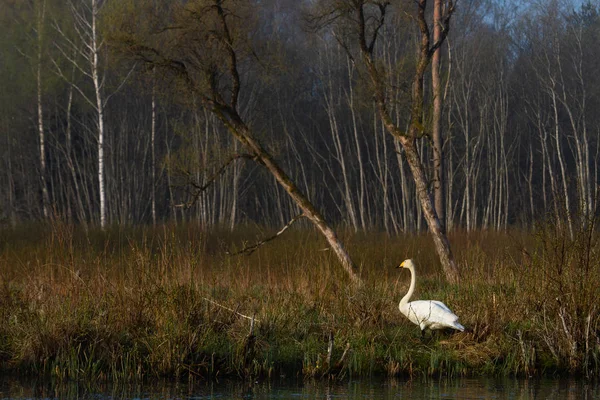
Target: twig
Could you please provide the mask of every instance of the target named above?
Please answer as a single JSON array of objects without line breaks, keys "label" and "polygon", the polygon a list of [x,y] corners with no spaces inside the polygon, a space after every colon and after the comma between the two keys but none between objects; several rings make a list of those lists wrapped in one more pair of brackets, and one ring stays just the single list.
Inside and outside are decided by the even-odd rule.
[{"label": "twig", "polygon": [[222,305],[218,303],[213,300],[206,297],[201,297],[205,300],[217,306],[227,310],[240,316],[250,320],[251,322],[251,329],[253,329],[254,323],[255,322],[260,322],[259,320],[254,318],[254,316],[251,317],[240,313],[237,311],[226,306]]},{"label": "twig", "polygon": [[249,255],[251,254],[264,244],[276,238],[282,234],[295,222],[300,218],[305,217],[304,213],[298,215],[293,218],[280,230],[274,235],[260,241],[253,245],[246,247],[243,249],[234,253],[226,252],[227,255],[234,256],[246,253]]}]

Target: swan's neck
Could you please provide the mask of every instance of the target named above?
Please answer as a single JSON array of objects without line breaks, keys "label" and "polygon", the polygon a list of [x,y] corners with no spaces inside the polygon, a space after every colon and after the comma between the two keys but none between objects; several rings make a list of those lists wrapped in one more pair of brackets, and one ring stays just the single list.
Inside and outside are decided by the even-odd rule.
[{"label": "swan's neck", "polygon": [[414,291],[416,283],[416,275],[415,271],[413,267],[408,267],[411,273],[411,281],[409,289],[405,296],[402,298],[399,304],[399,307],[403,307],[402,306],[407,304],[409,301]]}]

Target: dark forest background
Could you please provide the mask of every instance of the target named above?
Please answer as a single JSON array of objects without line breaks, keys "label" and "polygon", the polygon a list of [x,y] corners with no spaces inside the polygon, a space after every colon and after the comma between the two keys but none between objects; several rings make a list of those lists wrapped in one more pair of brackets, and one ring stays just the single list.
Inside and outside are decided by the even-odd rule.
[{"label": "dark forest background", "polygon": [[[222,165],[244,151],[214,116],[159,73],[148,73],[143,64],[127,59],[112,47],[110,38],[123,7],[135,7],[136,2],[39,0],[2,0],[0,10],[0,224],[15,225],[30,221],[58,219],[85,225],[99,225],[104,207],[106,224],[145,224],[184,221],[233,229],[237,224],[283,225],[298,213],[295,205],[262,166],[240,157],[216,176]],[[527,228],[547,217],[570,226],[595,214],[597,208],[600,158],[600,4],[562,0],[516,2],[459,0],[441,61],[447,229],[505,229],[510,226]],[[357,230],[383,230],[391,234],[426,229],[409,169],[400,146],[387,134],[379,119],[366,76],[332,28],[310,29],[306,15],[316,2],[291,0],[252,0],[243,11],[250,14],[247,38],[254,62],[240,64],[241,85],[239,111],[261,141],[319,209],[335,224]],[[396,124],[406,127],[410,117],[410,88],[419,40],[414,1],[395,1],[374,51],[387,68],[387,88]],[[431,177],[432,148],[428,133],[432,99],[429,73],[425,82],[424,134],[418,143],[423,164]],[[187,2],[154,2],[156,8],[182,6]],[[201,192],[196,191],[215,177],[214,183]],[[129,23],[144,24],[143,15]],[[99,181],[103,179],[105,192],[101,197]],[[98,154],[101,131],[103,155]]]}]

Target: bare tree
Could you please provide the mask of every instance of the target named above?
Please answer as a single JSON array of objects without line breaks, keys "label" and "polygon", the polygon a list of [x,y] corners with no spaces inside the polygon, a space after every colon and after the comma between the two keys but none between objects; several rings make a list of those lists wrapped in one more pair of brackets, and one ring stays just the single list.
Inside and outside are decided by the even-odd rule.
[{"label": "bare tree", "polygon": [[411,96],[412,102],[409,128],[407,132],[403,132],[393,121],[388,111],[385,88],[382,73],[377,67],[374,57],[374,48],[379,31],[383,25],[388,2],[378,3],[379,18],[369,38],[367,30],[365,11],[367,4],[362,2],[357,9],[359,29],[359,47],[370,77],[380,117],[386,129],[402,146],[413,176],[417,189],[417,193],[423,213],[433,238],[446,277],[449,282],[455,283],[459,282],[459,272],[453,258],[449,242],[441,226],[430,197],[428,189],[428,184],[417,148],[414,141],[424,134],[423,119],[423,104],[424,100],[423,87],[424,76],[427,68],[435,52],[442,44],[448,33],[451,16],[454,10],[454,1],[448,0],[446,13],[442,20],[443,29],[438,40],[431,45],[429,27],[425,16],[426,0],[419,0],[417,18],[421,35],[421,39],[416,68],[413,79]]},{"label": "bare tree", "polygon": [[26,13],[18,16],[12,16],[15,20],[24,25],[29,26],[29,19],[33,20],[31,31],[27,29],[26,36],[31,38],[24,45],[20,43],[16,44],[17,50],[25,59],[30,60],[35,78],[35,93],[36,117],[35,117],[38,148],[37,147],[39,174],[39,189],[41,193],[41,213],[43,218],[46,219],[50,216],[50,201],[48,187],[47,146],[47,140],[44,111],[44,94],[46,83],[44,80],[43,73],[46,66],[44,64],[47,51],[46,46],[47,36],[46,29],[47,7],[46,0],[37,0],[27,3]]},{"label": "bare tree", "polygon": [[[395,123],[390,112],[389,98],[386,86],[386,77],[390,71],[385,71],[376,58],[375,47],[382,28],[385,26],[387,12],[390,5],[389,1],[372,1],[358,0],[352,1],[333,2],[332,6],[315,18],[316,24],[327,24],[344,16],[354,27],[354,34],[349,36],[356,38],[361,56],[371,83],[371,87],[380,118],[386,130],[390,134],[400,143],[412,173],[421,207],[434,241],[447,280],[456,284],[459,280],[459,272],[453,258],[449,242],[442,228],[429,193],[429,187],[416,143],[425,133],[423,117],[424,91],[424,76],[434,54],[444,41],[449,31],[450,18],[455,9],[453,0],[447,1],[446,12],[441,20],[442,30],[439,40],[431,43],[429,26],[426,20],[425,12],[427,0],[418,0],[417,20],[420,33],[420,44],[412,83],[410,116],[408,130],[404,131]],[[352,43],[347,43],[346,48],[350,48]]]},{"label": "bare tree", "polygon": [[177,23],[172,26],[162,26],[154,32],[166,34],[176,31],[170,38],[171,48],[162,48],[131,31],[124,35],[122,30],[114,39],[115,45],[119,46],[121,50],[142,61],[152,69],[159,69],[176,78],[180,89],[193,95],[222,122],[229,132],[243,145],[249,156],[267,169],[278,183],[289,195],[305,217],[309,219],[323,235],[336,255],[351,279],[356,283],[362,283],[356,267],[334,231],[324,217],[303,193],[273,157],[254,136],[251,129],[239,112],[239,102],[242,84],[240,72],[240,63],[252,60],[252,50],[247,48],[244,37],[240,33],[249,27],[239,23],[245,19],[239,15],[248,10],[248,5],[240,2],[221,0],[202,0],[188,3],[181,7],[175,5],[173,17],[177,19]]},{"label": "bare tree", "polygon": [[[491,229],[500,230],[510,226],[530,226],[545,216],[567,232],[589,220],[597,206],[600,148],[598,141],[600,79],[598,73],[600,10],[596,3],[567,0],[529,1],[516,8],[513,2],[462,0],[452,16],[451,42],[443,40],[442,65],[436,67],[450,2],[430,0],[421,18],[418,1],[348,0],[297,1],[287,0],[221,1],[233,43],[239,79],[237,107],[232,106],[233,83],[228,46],[214,0],[151,2],[96,0],[97,80],[93,73],[93,2],[87,1],[28,0],[0,2],[1,104],[0,137],[2,159],[0,201],[1,224],[56,215],[78,224],[101,219],[102,208],[107,222],[191,221],[234,229],[241,223],[283,226],[303,211],[245,141],[246,129],[328,221],[355,230],[383,229],[391,234],[427,228],[427,196],[439,220],[441,231]],[[160,53],[138,51],[148,58],[146,85],[124,84],[117,94],[112,94],[129,72],[102,41],[111,30],[123,28],[141,32],[138,42]],[[317,37],[301,29],[302,6],[323,11],[318,22],[334,27]],[[423,56],[422,20],[430,31],[429,52]],[[441,146],[436,134],[440,98],[442,102]],[[446,209],[438,204],[438,189],[445,189]],[[99,125],[102,129],[103,167],[99,162]],[[187,207],[197,192],[189,181],[204,189],[193,205]],[[102,207],[100,180],[105,181]],[[238,155],[224,170],[221,164]],[[425,71],[420,81],[414,71]],[[54,70],[65,79],[55,80]]]},{"label": "bare tree", "polygon": [[[100,219],[100,227],[105,228],[107,221],[107,214],[106,199],[104,158],[105,124],[104,120],[105,106],[105,99],[103,88],[105,82],[100,69],[100,61],[99,54],[103,47],[103,41],[99,36],[97,21],[100,7],[98,0],[88,0],[89,4],[82,3],[81,8],[70,2],[70,7],[73,17],[74,29],[77,34],[76,38],[70,37],[59,24],[55,22],[55,27],[61,38],[61,42],[56,42],[57,47],[65,59],[69,60],[78,71],[90,79],[93,84],[94,92],[91,97],[86,90],[73,82],[71,84],[94,109],[97,114],[97,167]],[[59,63],[54,61],[57,73],[69,83],[69,78],[63,71]]]}]

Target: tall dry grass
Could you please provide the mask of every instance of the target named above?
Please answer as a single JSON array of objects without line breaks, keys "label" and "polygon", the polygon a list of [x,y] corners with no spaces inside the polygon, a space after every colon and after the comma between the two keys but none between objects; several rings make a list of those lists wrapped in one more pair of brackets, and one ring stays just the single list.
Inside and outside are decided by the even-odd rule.
[{"label": "tall dry grass", "polygon": [[[460,286],[448,285],[440,272],[429,236],[425,235],[388,236],[380,233],[357,234],[341,233],[367,284],[361,290],[353,287],[320,237],[308,230],[293,230],[247,257],[226,255],[269,233],[253,228],[234,232],[206,231],[192,225],[115,229],[87,234],[70,225],[56,224],[52,226],[0,231],[0,363],[3,370],[51,376],[57,380],[83,379],[127,381],[158,376],[208,379],[212,377],[287,374],[322,377],[364,376],[374,374],[403,375],[541,374],[561,371],[598,377],[600,349],[600,321],[597,304],[600,252],[593,226],[580,230],[573,240],[549,224],[532,232],[455,232],[450,236],[456,256],[463,272]],[[409,256],[417,261],[419,276],[415,298],[440,299],[450,306],[468,329],[467,333],[433,335],[422,340],[419,330],[400,314],[396,305],[407,290],[410,276],[393,267]]]}]

